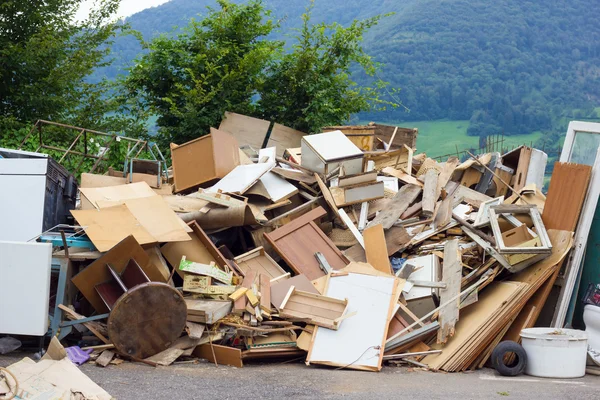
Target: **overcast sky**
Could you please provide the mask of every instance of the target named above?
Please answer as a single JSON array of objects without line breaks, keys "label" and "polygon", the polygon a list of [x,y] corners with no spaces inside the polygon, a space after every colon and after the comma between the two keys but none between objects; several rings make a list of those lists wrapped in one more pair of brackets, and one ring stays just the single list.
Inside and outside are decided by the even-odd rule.
[{"label": "overcast sky", "polygon": [[[170,0],[121,0],[121,2],[118,13],[118,18],[127,17],[131,15],[141,11],[147,8],[153,7],[165,3]],[[77,14],[77,19],[80,20],[85,19],[89,12],[89,11],[93,6],[95,0],[84,0]]]}]

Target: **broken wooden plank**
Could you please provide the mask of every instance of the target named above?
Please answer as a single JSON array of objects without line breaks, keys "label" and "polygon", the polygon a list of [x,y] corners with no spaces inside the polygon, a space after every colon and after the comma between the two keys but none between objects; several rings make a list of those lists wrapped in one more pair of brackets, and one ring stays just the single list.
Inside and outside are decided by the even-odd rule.
[{"label": "broken wooden plank", "polygon": [[[458,247],[458,239],[454,239],[446,242],[444,247],[443,270],[442,277],[447,288],[440,288],[440,303],[446,303],[450,299],[457,296],[461,289],[462,265],[461,254]],[[437,343],[446,343],[447,340],[454,335],[455,325],[459,317],[459,298],[455,302],[451,302],[447,305],[440,309],[438,319],[440,323],[440,327],[437,338]]]},{"label": "broken wooden plank", "polygon": [[343,208],[341,208],[337,210],[340,217],[340,218],[349,229],[360,245],[364,248],[365,245],[363,237],[357,228],[347,214]]},{"label": "broken wooden plank", "polygon": [[103,351],[97,359],[96,358],[95,364],[101,367],[105,367],[111,362],[115,355],[116,354],[112,351],[107,349]]},{"label": "broken wooden plank", "polygon": [[378,224],[382,224],[383,228],[387,229],[391,228],[401,215],[411,204],[417,197],[422,189],[418,186],[409,184],[402,187],[392,199],[391,202],[386,209],[382,210],[367,226],[372,226]]},{"label": "broken wooden plank", "polygon": [[422,215],[427,218],[432,218],[437,199],[436,194],[439,172],[435,169],[429,169],[425,174],[424,181],[422,207]]}]

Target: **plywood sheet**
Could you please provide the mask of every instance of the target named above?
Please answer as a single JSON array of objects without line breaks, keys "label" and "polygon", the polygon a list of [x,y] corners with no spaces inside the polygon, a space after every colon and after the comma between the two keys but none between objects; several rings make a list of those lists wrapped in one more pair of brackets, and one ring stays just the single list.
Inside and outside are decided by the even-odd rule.
[{"label": "plywood sheet", "polygon": [[364,230],[363,235],[365,245],[366,261],[379,271],[391,274],[392,272],[387,249],[385,236],[382,224],[377,224]]},{"label": "plywood sheet", "polygon": [[135,218],[126,205],[118,205],[120,206],[111,207],[98,210],[94,209],[90,210],[70,210],[74,217],[81,226],[85,227],[85,232],[96,247],[101,252],[105,252],[130,235],[133,235],[138,243],[143,244],[157,243],[156,238],[150,234],[142,224]]},{"label": "plywood sheet", "polygon": [[302,137],[306,134],[302,132],[285,126],[277,123],[276,122],[273,126],[267,145],[268,146],[275,146],[277,150],[277,156],[282,157],[286,149],[291,148],[295,148],[300,147]]},{"label": "plywood sheet", "polygon": [[574,231],[575,230],[587,191],[592,170],[591,166],[580,164],[555,162],[554,169],[551,179],[542,216],[543,223],[546,229],[554,229]]},{"label": "plywood sheet", "polygon": [[226,111],[224,117],[220,124],[219,129],[220,130],[228,132],[236,138],[241,145],[249,145],[256,150],[261,148],[270,125],[269,121],[264,120]]},{"label": "plywood sheet", "polygon": [[363,274],[359,273],[350,273],[344,276],[330,277],[325,295],[340,299],[348,298],[348,306],[347,313],[357,312],[354,316],[345,319],[338,330],[333,330],[316,327],[312,337],[311,347],[306,360],[307,364],[319,364],[371,371],[379,371],[381,367],[384,344],[395,304],[399,295],[399,280],[392,276],[388,277]]}]

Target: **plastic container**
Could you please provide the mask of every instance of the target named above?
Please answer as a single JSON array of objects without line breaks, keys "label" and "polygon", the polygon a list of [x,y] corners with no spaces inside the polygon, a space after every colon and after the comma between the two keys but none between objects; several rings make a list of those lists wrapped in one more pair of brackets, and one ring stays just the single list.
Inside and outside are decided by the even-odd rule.
[{"label": "plastic container", "polygon": [[577,378],[585,375],[587,348],[587,335],[584,331],[569,329],[541,328],[529,328],[521,331],[522,345],[526,352],[528,362],[525,370],[525,374],[539,377],[560,378]]}]

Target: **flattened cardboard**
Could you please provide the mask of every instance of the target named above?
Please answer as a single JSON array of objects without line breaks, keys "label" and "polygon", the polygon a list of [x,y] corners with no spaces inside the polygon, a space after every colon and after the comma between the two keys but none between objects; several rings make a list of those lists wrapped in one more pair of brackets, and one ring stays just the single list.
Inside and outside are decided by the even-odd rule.
[{"label": "flattened cardboard", "polygon": [[121,273],[127,265],[132,257],[138,264],[151,281],[160,282],[167,282],[162,273],[153,263],[140,245],[133,236],[129,236],[117,244],[109,251],[74,277],[72,281],[82,294],[90,303],[99,314],[108,312],[108,309],[93,287],[98,284],[109,280],[112,276],[105,264],[110,264],[117,273]]},{"label": "flattened cardboard", "polygon": [[98,210],[94,209],[90,210],[71,210],[72,214],[79,224],[85,228],[85,232],[96,247],[101,252],[105,252],[130,235],[134,236],[137,242],[143,245],[157,243],[156,238],[152,236],[132,214],[125,204],[120,206],[111,207]]},{"label": "flattened cardboard", "polygon": [[[81,195],[83,196],[95,207],[105,208],[121,204],[126,200],[139,198],[156,196],[156,194],[152,188],[145,182],[132,183],[132,184],[113,186],[80,188]],[[87,209],[83,208],[84,204],[82,203],[82,209]]]}]

